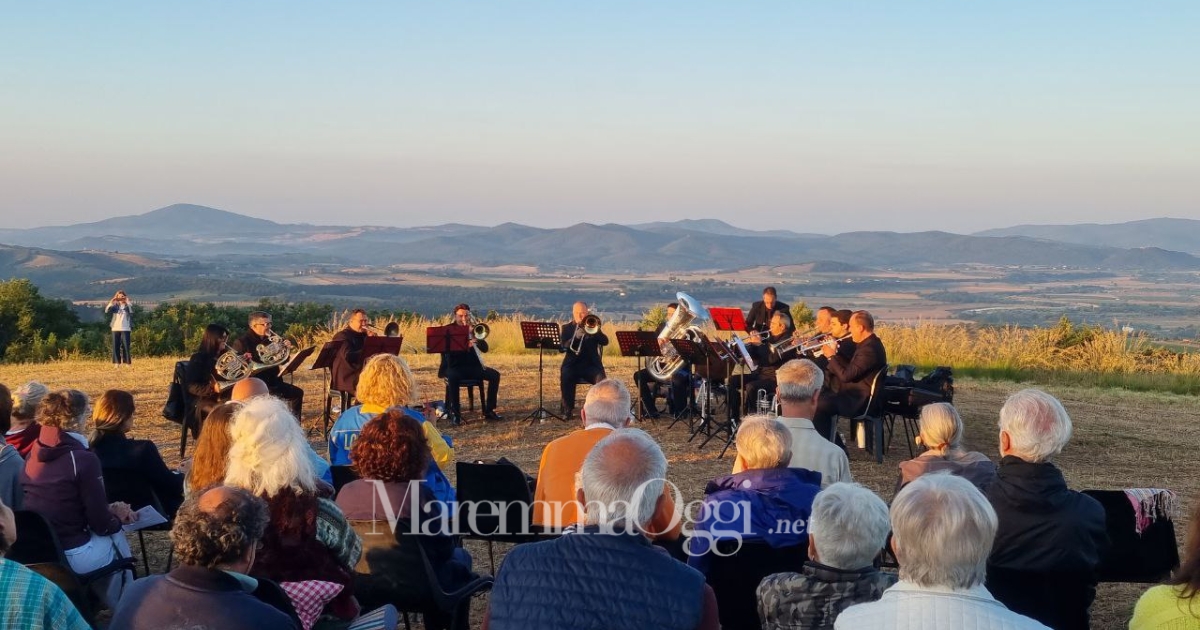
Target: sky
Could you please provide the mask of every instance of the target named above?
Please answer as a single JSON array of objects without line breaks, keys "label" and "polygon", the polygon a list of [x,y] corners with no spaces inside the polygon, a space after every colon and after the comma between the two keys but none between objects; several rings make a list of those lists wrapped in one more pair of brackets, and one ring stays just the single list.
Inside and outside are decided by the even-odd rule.
[{"label": "sky", "polygon": [[1200,2],[1023,1],[917,2],[833,0],[594,2],[545,1],[397,2],[4,2],[0,33],[0,228],[68,224],[145,212],[174,203],[194,203],[288,223],[413,226],[455,222],[490,225],[511,221],[544,227],[715,218],[750,229],[832,233],[864,229],[967,232],[1022,223],[1116,222],[1163,216],[1200,217]]}]

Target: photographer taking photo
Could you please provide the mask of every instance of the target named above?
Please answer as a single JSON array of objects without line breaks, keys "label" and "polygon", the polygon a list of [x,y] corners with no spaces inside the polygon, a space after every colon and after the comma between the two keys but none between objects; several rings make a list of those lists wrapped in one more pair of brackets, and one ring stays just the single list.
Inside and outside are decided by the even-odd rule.
[{"label": "photographer taking photo", "polygon": [[124,290],[118,290],[105,308],[105,313],[112,315],[110,326],[113,338],[113,348],[112,355],[114,365],[131,364],[130,349],[130,337],[132,321],[132,307]]}]

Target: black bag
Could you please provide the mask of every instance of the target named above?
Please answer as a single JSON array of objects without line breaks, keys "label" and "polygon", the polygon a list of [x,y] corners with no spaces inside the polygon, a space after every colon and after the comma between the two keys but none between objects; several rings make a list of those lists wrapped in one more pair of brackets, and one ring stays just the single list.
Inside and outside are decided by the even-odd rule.
[{"label": "black bag", "polygon": [[952,402],[954,394],[952,368],[945,366],[939,366],[924,377],[915,383],[915,387],[922,390],[939,394],[941,398],[940,402]]},{"label": "black bag", "polygon": [[167,399],[162,410],[163,417],[177,423],[182,423],[187,411],[187,398],[184,390],[186,375],[187,361],[181,361],[176,364],[172,381],[169,386]]}]

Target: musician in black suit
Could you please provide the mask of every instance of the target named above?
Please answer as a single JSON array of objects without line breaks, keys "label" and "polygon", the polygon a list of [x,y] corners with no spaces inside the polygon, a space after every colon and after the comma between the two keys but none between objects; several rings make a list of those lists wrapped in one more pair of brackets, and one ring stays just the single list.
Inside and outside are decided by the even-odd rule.
[{"label": "musician in black suit", "polygon": [[791,339],[792,320],[789,311],[776,311],[771,319],[767,337],[762,340],[756,337],[750,337],[747,349],[757,365],[757,369],[746,375],[737,374],[728,378],[729,409],[736,415],[743,410],[742,400],[744,395],[744,411],[748,413],[754,412],[761,391],[765,391],[768,398],[774,395],[776,389],[775,370],[787,361],[798,357],[798,352],[794,348],[780,355],[772,347],[784,343]]},{"label": "musician in black suit", "polygon": [[332,341],[342,343],[335,356],[331,368],[331,388],[338,391],[353,394],[356,390],[360,372],[363,366],[363,349],[366,337],[373,335],[368,329],[368,318],[364,309],[355,309],[351,314],[346,327],[333,336]]},{"label": "musician in black suit", "polygon": [[[233,343],[234,349],[253,362],[262,363],[257,346],[270,344],[272,318],[270,314],[262,311],[256,311],[249,314],[249,331]],[[275,366],[253,374],[268,386],[269,393],[288,402],[292,412],[298,421],[302,418],[303,389],[286,382],[280,375],[281,367]],[[290,346],[292,342],[284,340],[283,343]]]},{"label": "musician in black suit", "polygon": [[470,307],[464,303],[457,305],[454,310],[455,326],[463,327],[467,332],[469,346],[467,350],[442,353],[438,376],[447,380],[446,398],[453,424],[461,423],[460,386],[462,380],[481,380],[487,384],[486,394],[481,402],[484,418],[488,420],[503,420],[495,411],[501,374],[496,370],[483,365],[482,353],[488,352],[488,344],[486,340],[476,338],[472,333],[472,324]]},{"label": "musician in black suit", "polygon": [[562,410],[565,416],[570,417],[574,410],[575,402],[575,386],[578,381],[594,384],[606,378],[602,357],[603,347],[609,344],[609,339],[601,330],[593,334],[587,334],[583,327],[584,320],[589,316],[589,310],[585,302],[580,301],[573,304],[572,315],[573,321],[562,327],[560,352],[565,353],[560,370],[560,386],[562,398]]},{"label": "musician in black suit", "polygon": [[[671,375],[667,397],[669,414],[676,417],[686,409],[688,402],[688,395],[691,390],[691,373],[690,364],[686,362]],[[650,373],[648,369],[644,368],[634,373],[634,379],[639,388],[639,393],[644,417],[653,419],[658,418],[659,414],[655,400],[654,385],[659,383]],[[656,334],[661,334],[666,325],[672,318],[678,307],[678,303],[672,302],[666,306],[666,320],[656,328]],[[660,340],[660,347],[666,344],[666,340]]]},{"label": "musician in black suit", "polygon": [[[775,313],[780,312],[788,313],[790,323],[790,308],[788,304],[778,301],[775,287],[769,286],[763,290],[762,299],[753,303],[746,319],[746,332],[750,333],[754,332],[765,333],[769,331],[771,318]],[[789,324],[788,334],[795,329]]]},{"label": "musician in black suit", "polygon": [[[847,309],[834,311],[829,319],[827,333],[838,341],[836,348],[836,354],[848,361],[852,359],[856,346],[850,334],[850,322],[853,312]],[[824,355],[824,345],[813,351],[811,359],[826,373],[825,385],[823,389],[838,391],[839,385],[837,377],[828,370],[829,358]]]},{"label": "musician in black suit", "polygon": [[874,318],[866,311],[855,311],[849,319],[849,333],[856,347],[850,360],[839,354],[834,343],[823,345],[823,354],[828,360],[828,372],[841,383],[837,392],[822,392],[813,423],[817,431],[828,438],[836,416],[854,417],[864,412],[869,400],[872,382],[878,372],[887,365],[886,353],[882,343],[874,333]]},{"label": "musician in black suit", "polygon": [[217,359],[227,348],[228,331],[224,326],[214,323],[207,326],[197,352],[192,355],[187,363],[185,385],[189,393],[195,400],[194,407],[196,416],[185,419],[193,433],[193,437],[197,436],[199,428],[199,421],[206,417],[213,408],[229,398],[231,387],[222,392],[215,374]]}]

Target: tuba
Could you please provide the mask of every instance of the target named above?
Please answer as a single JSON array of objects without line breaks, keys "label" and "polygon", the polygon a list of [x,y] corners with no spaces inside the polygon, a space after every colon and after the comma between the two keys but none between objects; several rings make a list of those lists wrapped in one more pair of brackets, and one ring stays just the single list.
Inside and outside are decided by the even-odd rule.
[{"label": "tuba", "polygon": [[657,336],[664,354],[654,359],[647,367],[647,371],[655,379],[661,382],[668,382],[674,373],[682,367],[685,361],[670,344],[663,344],[663,340],[686,338],[696,342],[700,336],[698,328],[689,324],[704,313],[699,302],[684,292],[678,292],[676,297],[679,304],[670,320],[666,322],[663,329]]}]

